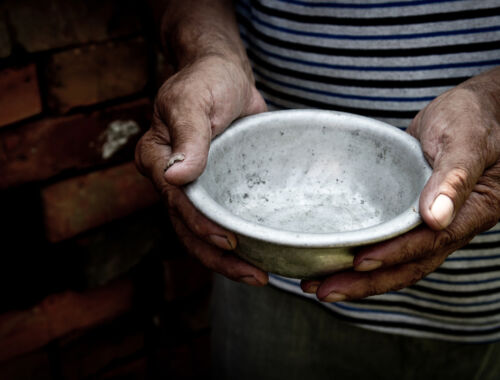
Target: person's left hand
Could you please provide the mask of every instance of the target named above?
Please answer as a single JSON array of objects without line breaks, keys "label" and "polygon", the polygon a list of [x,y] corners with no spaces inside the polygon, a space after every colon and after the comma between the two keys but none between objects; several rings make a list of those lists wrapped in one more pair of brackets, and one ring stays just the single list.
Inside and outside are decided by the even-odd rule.
[{"label": "person's left hand", "polygon": [[433,173],[422,192],[419,207],[421,216],[425,224],[396,238],[364,248],[355,256],[353,270],[334,274],[322,281],[302,281],[301,286],[306,293],[315,293],[320,301],[330,302],[357,299],[404,288],[413,284],[439,267],[448,255],[467,244],[475,235],[494,226],[500,220],[500,67],[473,78],[436,98],[416,116],[407,131],[420,141],[426,158],[433,168]]}]

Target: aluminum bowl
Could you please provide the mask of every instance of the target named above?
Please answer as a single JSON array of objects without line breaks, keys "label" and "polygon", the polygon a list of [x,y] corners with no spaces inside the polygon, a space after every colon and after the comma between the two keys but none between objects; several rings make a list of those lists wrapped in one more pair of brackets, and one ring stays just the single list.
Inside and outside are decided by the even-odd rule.
[{"label": "aluminum bowl", "polygon": [[247,261],[266,271],[293,278],[314,278],[352,267],[354,254],[358,247],[392,238],[417,226],[421,221],[418,211],[419,195],[431,173],[417,140],[397,128],[373,119],[346,113],[316,110],[287,110],[263,113],[238,120],[212,142],[205,171],[199,178],[185,188],[188,199],[209,219],[235,233],[238,239],[237,254]]}]

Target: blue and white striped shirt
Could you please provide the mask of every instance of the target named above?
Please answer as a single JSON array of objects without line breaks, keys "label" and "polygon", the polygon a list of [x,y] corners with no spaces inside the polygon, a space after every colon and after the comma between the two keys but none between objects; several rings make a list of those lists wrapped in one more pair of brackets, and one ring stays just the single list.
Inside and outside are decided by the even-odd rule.
[{"label": "blue and white striped shirt", "polygon": [[[360,114],[379,119],[405,129],[416,114],[438,95],[470,77],[500,65],[500,0],[491,0],[238,0],[237,11],[242,37],[253,65],[257,86],[271,108],[313,108],[332,109]],[[479,235],[467,246],[449,256],[440,268],[414,285],[405,289],[356,301],[324,304],[341,319],[373,330],[465,342],[486,342],[500,339],[500,224],[491,230]],[[309,298],[300,289],[298,281],[271,275],[271,284]]]}]

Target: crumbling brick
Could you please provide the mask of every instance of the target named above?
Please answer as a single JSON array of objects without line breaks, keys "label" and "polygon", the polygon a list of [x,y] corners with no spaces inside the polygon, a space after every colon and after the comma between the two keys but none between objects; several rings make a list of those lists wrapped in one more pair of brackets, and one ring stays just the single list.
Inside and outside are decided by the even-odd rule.
[{"label": "crumbling brick", "polygon": [[150,102],[146,99],[139,100],[89,114],[80,114],[72,116],[45,119],[27,124],[11,130],[0,131],[0,189],[9,187],[32,181],[47,179],[67,169],[79,169],[127,158],[132,158],[135,144],[141,134],[140,130],[144,131],[149,127],[151,110]]}]

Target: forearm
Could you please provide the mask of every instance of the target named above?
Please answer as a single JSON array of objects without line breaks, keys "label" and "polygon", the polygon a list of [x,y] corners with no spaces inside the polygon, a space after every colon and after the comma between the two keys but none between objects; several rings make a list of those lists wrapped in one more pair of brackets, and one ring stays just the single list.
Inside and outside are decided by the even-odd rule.
[{"label": "forearm", "polygon": [[250,68],[244,47],[239,36],[239,32],[231,0],[170,0],[164,14],[161,31],[164,45],[166,50],[177,70],[182,68],[192,62],[201,58],[212,55],[218,55],[242,65],[246,70],[250,70]]}]

